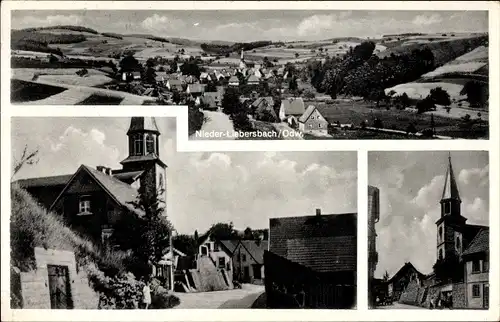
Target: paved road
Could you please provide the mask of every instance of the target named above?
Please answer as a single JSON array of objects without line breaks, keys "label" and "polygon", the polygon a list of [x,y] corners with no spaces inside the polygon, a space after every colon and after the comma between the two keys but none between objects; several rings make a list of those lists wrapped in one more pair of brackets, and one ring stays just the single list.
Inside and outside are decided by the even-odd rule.
[{"label": "paved road", "polygon": [[[241,289],[237,289],[222,291],[191,293],[184,293],[178,292],[174,293],[180,300],[180,304],[174,308],[177,309],[193,309],[197,308],[202,309],[217,309],[224,305],[224,308],[240,308],[241,305],[246,306],[246,303],[251,301],[250,305],[256,300],[251,300],[255,295],[255,299],[264,291],[264,286],[248,284],[243,284]],[[243,302],[238,302],[239,300],[243,300]],[[248,298],[247,296],[253,296]]]},{"label": "paved road", "polygon": [[377,309],[412,309],[417,310],[422,309],[420,310],[425,310],[426,308],[418,306],[409,305],[396,302],[395,301],[392,305],[380,306],[377,307]]},{"label": "paved road", "polygon": [[234,129],[233,124],[228,115],[221,112],[215,111],[208,111],[204,110],[203,112],[206,118],[205,123],[201,126],[200,132],[211,135],[207,137],[200,137],[195,134],[193,134],[192,138],[198,140],[234,140],[234,134],[233,136]]}]

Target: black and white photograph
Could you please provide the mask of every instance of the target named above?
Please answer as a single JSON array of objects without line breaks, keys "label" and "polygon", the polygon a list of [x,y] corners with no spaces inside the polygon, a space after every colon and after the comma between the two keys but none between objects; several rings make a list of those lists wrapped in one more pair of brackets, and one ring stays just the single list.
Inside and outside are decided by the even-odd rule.
[{"label": "black and white photograph", "polygon": [[190,140],[201,140],[420,139],[489,139],[489,52],[488,11],[376,10],[283,10],[11,10],[10,50],[11,54],[11,102],[17,105],[184,105],[188,111]]},{"label": "black and white photograph", "polygon": [[490,301],[489,202],[489,156],[487,151],[429,151],[425,152],[368,152],[368,209],[369,223],[368,232],[369,306],[378,309],[427,309],[442,310],[465,309],[488,310]]},{"label": "black and white photograph", "polygon": [[351,309],[356,307],[357,263],[357,152],[176,152],[176,118],[155,117],[12,117],[11,122],[12,162],[10,232],[10,286],[11,308],[24,309],[241,309],[308,308]]}]

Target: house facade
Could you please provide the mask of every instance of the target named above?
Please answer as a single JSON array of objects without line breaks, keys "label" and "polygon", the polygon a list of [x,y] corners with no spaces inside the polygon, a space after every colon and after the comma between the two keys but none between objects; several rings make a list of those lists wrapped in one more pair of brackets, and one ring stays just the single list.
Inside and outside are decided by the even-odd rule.
[{"label": "house facade", "polygon": [[303,115],[305,111],[305,107],[304,102],[302,98],[290,98],[282,100],[279,111],[279,117],[281,121],[288,121],[289,123],[293,122],[297,123],[298,118],[299,118]]},{"label": "house facade", "polygon": [[232,252],[234,250],[232,245],[228,243],[224,243],[220,241],[215,239],[212,235],[210,235],[200,242],[198,253],[198,258],[209,257],[214,264],[218,269],[225,269],[231,276],[233,271]]},{"label": "house facade", "polygon": [[328,122],[314,105],[310,105],[302,115],[298,118],[299,129],[302,133],[317,134],[324,134],[322,135],[328,134]]},{"label": "house facade", "polygon": [[104,166],[91,167],[82,165],[71,175],[20,180],[16,182],[49,210],[58,214],[66,220],[72,228],[91,239],[97,244],[108,245],[109,239],[113,232],[113,226],[121,217],[131,213],[142,215],[141,211],[133,207],[130,203],[137,200],[139,187],[143,187],[144,193],[151,197],[156,196],[166,204],[166,166],[160,158],[159,153],[159,139],[160,133],[153,117],[132,117],[127,133],[129,149],[129,155],[121,163],[123,168],[114,170]]},{"label": "house facade", "polygon": [[483,309],[489,308],[489,235],[489,229],[484,228],[480,231],[473,240],[467,250],[462,255],[465,265],[465,276],[464,280],[465,286],[465,295],[467,306],[468,308]]},{"label": "house facade", "polygon": [[244,283],[263,284],[265,272],[264,271],[264,251],[268,249],[268,240],[240,240],[233,251],[232,259],[234,270],[234,279]]}]

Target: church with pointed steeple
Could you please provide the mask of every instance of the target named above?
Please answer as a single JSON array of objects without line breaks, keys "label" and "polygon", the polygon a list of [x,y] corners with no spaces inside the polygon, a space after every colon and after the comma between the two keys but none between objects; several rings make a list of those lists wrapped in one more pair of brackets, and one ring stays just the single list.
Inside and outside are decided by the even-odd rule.
[{"label": "church with pointed steeple", "polygon": [[74,174],[66,175],[18,180],[17,184],[26,190],[43,206],[48,210],[59,214],[71,227],[99,244],[106,244],[113,231],[113,225],[125,214],[133,212],[140,216],[142,212],[132,206],[131,202],[137,201],[140,187],[149,198],[156,196],[166,204],[166,165],[160,158],[160,133],[154,117],[132,117],[127,131],[123,137],[128,139],[128,155],[121,163],[122,169],[112,169],[108,167],[99,165],[94,168],[83,164],[78,168]]},{"label": "church with pointed steeple", "polygon": [[440,202],[441,207],[440,218],[436,221],[437,229],[437,260],[444,259],[448,256],[460,256],[475,236],[483,226],[466,224],[467,218],[462,215],[461,206],[461,200],[458,187],[453,168],[450,154],[448,157],[448,161],[444,185]]}]

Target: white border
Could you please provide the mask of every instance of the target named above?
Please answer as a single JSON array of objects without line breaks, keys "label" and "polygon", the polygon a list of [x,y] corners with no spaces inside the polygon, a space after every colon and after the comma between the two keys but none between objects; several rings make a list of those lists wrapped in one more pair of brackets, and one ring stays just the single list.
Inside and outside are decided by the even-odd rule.
[{"label": "white border", "polygon": [[[430,321],[447,320],[462,321],[485,320],[499,320],[499,254],[498,250],[499,204],[499,111],[496,107],[500,106],[499,94],[499,4],[494,2],[415,2],[405,1],[383,2],[369,1],[347,2],[228,2],[134,2],[90,1],[85,2],[69,1],[4,1],[2,5],[1,64],[2,95],[1,140],[2,197],[1,202],[2,223],[1,228],[2,261],[1,292],[2,320],[31,321],[88,321],[92,320],[121,321],[304,321],[357,321],[362,320],[385,321]],[[177,147],[179,152],[196,151],[315,151],[327,150],[344,151],[358,151],[358,283],[357,310],[174,310],[118,311],[80,310],[67,311],[45,310],[11,310],[9,306],[9,234],[10,198],[6,192],[10,190],[10,118],[14,116],[78,116],[82,117],[101,116],[137,116],[169,116],[177,118]],[[161,10],[173,9],[182,10],[199,10],[208,9],[231,10],[251,9],[302,10],[306,9],[329,10],[489,10],[490,62],[490,106],[490,140],[439,140],[435,141],[403,140],[273,141],[190,141],[187,136],[187,110],[181,106],[170,107],[138,106],[100,107],[68,106],[10,106],[10,61],[4,57],[10,57],[10,10],[33,10],[47,9],[62,10],[95,9]],[[488,150],[490,161],[490,217],[490,229],[496,233],[490,235],[491,252],[490,285],[490,307],[489,311],[455,310],[450,311],[424,310],[367,310],[367,229],[366,225],[367,219],[367,154],[369,150],[405,151],[414,150]]]}]

